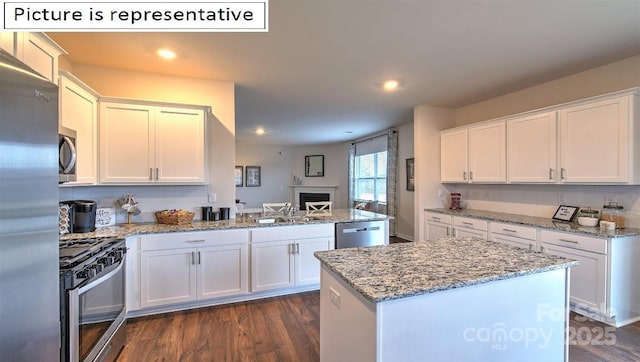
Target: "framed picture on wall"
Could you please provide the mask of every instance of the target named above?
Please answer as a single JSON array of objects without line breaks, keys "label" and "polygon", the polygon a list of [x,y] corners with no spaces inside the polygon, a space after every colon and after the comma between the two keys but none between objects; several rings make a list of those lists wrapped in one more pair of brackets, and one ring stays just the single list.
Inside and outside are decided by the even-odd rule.
[{"label": "framed picture on wall", "polygon": [[234,172],[235,186],[238,187],[242,187],[243,185],[243,166],[235,166],[235,174]]},{"label": "framed picture on wall", "polygon": [[261,185],[261,171],[260,166],[246,166],[245,169],[245,186],[248,187],[260,187]]},{"label": "framed picture on wall", "polygon": [[324,177],[324,155],[312,155],[310,156],[305,156],[305,177]]},{"label": "framed picture on wall", "polygon": [[406,190],[409,191],[414,191],[415,189],[415,163],[414,158],[409,158],[407,159],[406,160],[406,178],[407,176],[406,185]]}]

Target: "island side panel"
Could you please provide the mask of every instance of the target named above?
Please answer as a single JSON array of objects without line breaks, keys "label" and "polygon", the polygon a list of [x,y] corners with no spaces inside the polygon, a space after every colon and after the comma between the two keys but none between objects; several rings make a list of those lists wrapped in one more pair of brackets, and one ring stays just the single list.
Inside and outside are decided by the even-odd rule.
[{"label": "island side panel", "polygon": [[377,307],[379,355],[377,361],[457,360],[490,361],[566,361],[568,354],[565,331],[568,319],[568,268],[551,271],[428,294],[379,303]]},{"label": "island side panel", "polygon": [[376,361],[376,305],[365,299],[331,271],[326,266],[322,265],[321,278],[320,301],[320,362],[333,362]]}]

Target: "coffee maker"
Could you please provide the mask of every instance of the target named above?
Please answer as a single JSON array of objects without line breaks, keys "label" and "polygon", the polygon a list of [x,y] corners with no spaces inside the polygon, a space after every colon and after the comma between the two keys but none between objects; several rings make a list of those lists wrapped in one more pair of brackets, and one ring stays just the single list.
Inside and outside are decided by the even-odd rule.
[{"label": "coffee maker", "polygon": [[97,205],[95,201],[89,200],[71,200],[60,202],[60,211],[66,210],[66,212],[60,212],[60,227],[61,235],[63,232],[63,224],[67,232],[78,233],[83,233],[95,231],[95,224]]}]

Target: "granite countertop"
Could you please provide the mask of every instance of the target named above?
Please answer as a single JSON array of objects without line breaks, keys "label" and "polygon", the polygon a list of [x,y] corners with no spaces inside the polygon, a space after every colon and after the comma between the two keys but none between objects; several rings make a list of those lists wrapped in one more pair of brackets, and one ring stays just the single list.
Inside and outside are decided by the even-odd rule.
[{"label": "granite countertop", "polygon": [[368,300],[375,303],[437,292],[558,269],[574,266],[578,262],[557,256],[545,254],[497,243],[490,243],[477,238],[466,237],[462,238],[445,238],[435,241],[425,242],[401,243],[380,246],[340,249],[316,252],[314,256]]},{"label": "granite countertop", "polygon": [[[366,221],[377,220],[385,220],[389,218],[387,215],[379,214],[361,210],[351,209],[338,209],[332,211],[332,215],[322,216],[317,216],[313,219],[309,220],[299,219],[293,222],[259,223],[255,221],[256,215],[244,215],[235,219],[219,221],[193,221],[192,223],[183,225],[172,225],[153,223],[135,223],[131,225],[123,224],[98,228],[94,232],[84,233],[77,233],[61,235],[59,240],[67,240],[97,237],[108,237],[115,236],[121,238],[133,235],[163,233],[217,230],[251,228],[260,228],[329,223]],[[302,216],[306,215],[305,211],[298,211],[295,216]]]},{"label": "granite countertop", "polygon": [[481,210],[466,209],[458,210],[453,210],[442,208],[435,209],[425,209],[425,211],[451,215],[475,218],[493,221],[530,226],[557,231],[588,235],[607,238],[634,236],[640,235],[640,229],[634,228],[628,228],[612,230],[605,230],[598,227],[579,226],[575,221],[571,223],[555,221],[550,218],[537,217],[522,215]]}]

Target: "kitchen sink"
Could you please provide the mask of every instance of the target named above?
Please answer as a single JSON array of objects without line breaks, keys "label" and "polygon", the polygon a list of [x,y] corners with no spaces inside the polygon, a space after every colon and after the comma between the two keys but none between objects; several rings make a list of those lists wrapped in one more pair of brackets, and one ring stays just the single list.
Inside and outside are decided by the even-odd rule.
[{"label": "kitchen sink", "polygon": [[254,221],[261,224],[280,223],[291,223],[306,222],[314,220],[320,220],[322,219],[314,216],[301,215],[287,216],[278,216],[274,215],[272,216],[263,216],[255,218],[254,217]]}]

